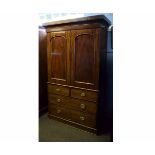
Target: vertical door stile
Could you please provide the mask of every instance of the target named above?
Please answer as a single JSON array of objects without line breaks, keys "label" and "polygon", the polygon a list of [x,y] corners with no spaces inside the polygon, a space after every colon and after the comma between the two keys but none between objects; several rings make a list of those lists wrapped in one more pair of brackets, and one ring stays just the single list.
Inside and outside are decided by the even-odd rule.
[{"label": "vertical door stile", "polygon": [[51,81],[51,71],[50,73],[51,67],[50,63],[51,61],[50,62],[51,51],[50,38],[50,34],[48,31],[47,38],[47,44],[48,42],[47,47],[47,65],[48,79],[48,83],[52,82]]},{"label": "vertical door stile", "polygon": [[71,47],[70,43],[70,39],[71,41],[70,36],[70,31],[68,31],[66,32],[67,38],[67,85],[70,85],[70,45]]}]

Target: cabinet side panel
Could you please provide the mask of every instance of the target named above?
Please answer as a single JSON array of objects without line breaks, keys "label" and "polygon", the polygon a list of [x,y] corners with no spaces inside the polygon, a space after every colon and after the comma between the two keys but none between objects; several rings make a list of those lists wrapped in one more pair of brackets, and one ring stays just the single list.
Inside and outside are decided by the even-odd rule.
[{"label": "cabinet side panel", "polygon": [[100,59],[100,64],[99,81],[99,100],[97,116],[98,120],[97,118],[97,126],[98,130],[100,133],[105,132],[107,127],[106,120],[105,116],[107,103],[106,100],[106,67],[107,51],[107,44],[106,46],[107,40],[107,30],[105,29],[100,28],[98,29],[99,35],[99,39],[100,53],[99,51],[100,55],[99,57]]},{"label": "cabinet side panel", "polygon": [[46,43],[47,35],[45,29],[41,28],[39,30],[39,115],[41,115],[45,112],[47,112],[47,88],[46,84],[47,80],[47,41]]}]

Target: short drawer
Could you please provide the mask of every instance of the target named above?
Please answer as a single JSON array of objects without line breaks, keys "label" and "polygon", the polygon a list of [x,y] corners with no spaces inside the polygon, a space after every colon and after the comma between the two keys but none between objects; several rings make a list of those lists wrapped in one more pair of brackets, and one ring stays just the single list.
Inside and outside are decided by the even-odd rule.
[{"label": "short drawer", "polygon": [[68,97],[58,95],[50,94],[49,93],[48,100],[49,104],[57,105],[58,106],[62,106],[68,109],[71,109],[87,113],[95,114],[97,109],[97,103],[83,100],[75,99]]},{"label": "short drawer", "polygon": [[48,93],[59,94],[60,95],[69,96],[69,88],[67,87],[55,85],[48,85]]},{"label": "short drawer", "polygon": [[97,92],[85,90],[79,89],[75,88],[77,89],[74,88],[72,89],[71,90],[71,96],[75,98],[86,100],[91,101],[97,101],[98,97],[98,93]]}]

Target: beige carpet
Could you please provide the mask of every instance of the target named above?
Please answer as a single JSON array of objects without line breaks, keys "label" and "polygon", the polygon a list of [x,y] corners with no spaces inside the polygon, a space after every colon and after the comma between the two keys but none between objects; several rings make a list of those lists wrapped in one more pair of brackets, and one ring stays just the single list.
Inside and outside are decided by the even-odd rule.
[{"label": "beige carpet", "polygon": [[73,127],[65,124],[48,118],[47,115],[47,113],[39,118],[39,141],[42,142],[110,142],[110,134],[105,134],[98,136],[94,134],[90,133],[87,132]]}]

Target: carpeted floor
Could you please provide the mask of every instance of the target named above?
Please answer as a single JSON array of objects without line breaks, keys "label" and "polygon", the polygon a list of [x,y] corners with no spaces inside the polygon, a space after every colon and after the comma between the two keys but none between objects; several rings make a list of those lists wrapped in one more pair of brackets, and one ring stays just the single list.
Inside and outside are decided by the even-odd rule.
[{"label": "carpeted floor", "polygon": [[63,123],[50,119],[47,117],[47,113],[39,118],[39,142],[110,142],[110,134],[104,134],[100,136],[94,135],[96,134],[89,133],[85,131],[78,129]]}]

